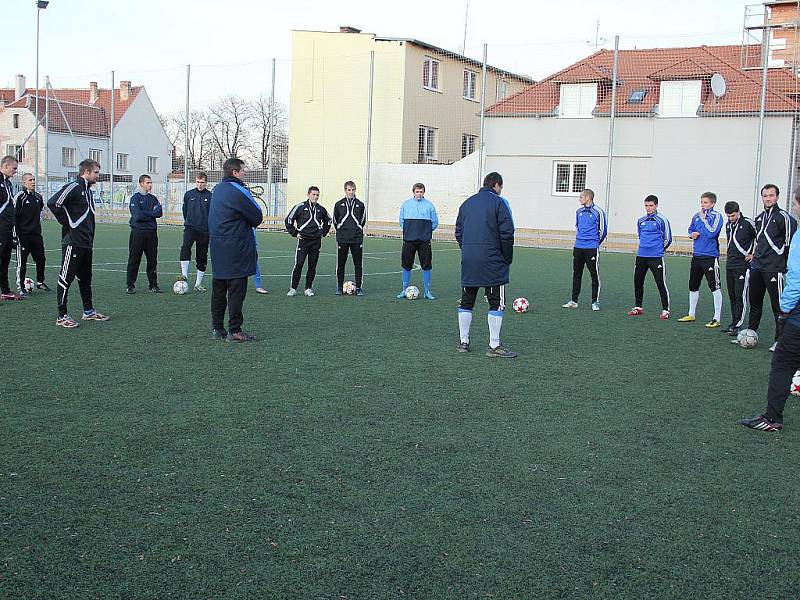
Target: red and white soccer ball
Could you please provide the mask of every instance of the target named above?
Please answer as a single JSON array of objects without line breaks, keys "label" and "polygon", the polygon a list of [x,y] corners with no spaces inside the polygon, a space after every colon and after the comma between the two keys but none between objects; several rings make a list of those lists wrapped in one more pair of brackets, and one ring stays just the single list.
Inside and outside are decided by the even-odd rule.
[{"label": "red and white soccer ball", "polygon": [[800,396],[800,371],[796,371],[793,377],[790,387],[790,394],[794,396]]},{"label": "red and white soccer ball", "polygon": [[512,307],[515,312],[520,313],[524,313],[528,311],[530,306],[528,300],[523,297],[519,297],[513,301]]},{"label": "red and white soccer ball", "polygon": [[25,278],[23,283],[24,289],[25,291],[29,293],[33,292],[35,286],[34,285],[34,281],[30,278]]},{"label": "red and white soccer ball", "polygon": [[356,288],[354,282],[350,281],[345,281],[342,287],[342,292],[346,295],[351,295],[355,294]]}]

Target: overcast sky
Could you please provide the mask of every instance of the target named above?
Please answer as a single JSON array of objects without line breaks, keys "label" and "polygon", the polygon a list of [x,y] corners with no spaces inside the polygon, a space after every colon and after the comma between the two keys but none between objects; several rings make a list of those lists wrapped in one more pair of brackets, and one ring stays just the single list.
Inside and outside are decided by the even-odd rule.
[{"label": "overcast sky", "polygon": [[[413,38],[459,52],[463,42],[466,1],[405,0],[399,4],[356,0],[321,1],[295,0],[279,2],[196,0],[53,0],[41,14],[40,76],[51,75],[53,87],[86,86],[91,79],[108,88],[112,68],[117,78],[145,85],[160,113],[182,108],[185,86],[185,64],[193,64],[192,97],[199,105],[227,91],[255,97],[260,91],[268,95],[271,58],[278,59],[278,97],[286,97],[289,85],[292,29],[337,30],[339,25],[349,25],[385,36]],[[611,49],[614,35],[621,36],[621,47],[660,47],[741,43],[745,3],[738,0],[520,0],[470,0],[468,9],[466,54],[480,59],[483,43],[489,44],[489,63],[540,78],[594,51],[596,21],[600,20],[601,45]],[[15,73],[26,74],[29,87],[35,84],[36,0],[0,0],[3,11],[0,87],[12,87]]]}]

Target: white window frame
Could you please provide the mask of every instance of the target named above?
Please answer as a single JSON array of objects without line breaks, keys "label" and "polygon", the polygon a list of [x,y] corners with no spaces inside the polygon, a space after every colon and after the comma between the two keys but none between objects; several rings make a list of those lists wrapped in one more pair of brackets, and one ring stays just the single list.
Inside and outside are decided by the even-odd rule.
[{"label": "white window frame", "polygon": [[115,161],[116,172],[121,173],[125,173],[129,172],[129,154],[125,153],[117,153]]},{"label": "white window frame", "polygon": [[88,158],[102,164],[102,150],[93,148],[88,148]]},{"label": "white window frame", "polygon": [[593,118],[592,113],[597,104],[598,84],[593,83],[565,84],[561,83],[559,91],[560,95],[559,104],[559,118]]},{"label": "white window frame", "polygon": [[508,97],[509,93],[509,89],[508,80],[502,77],[497,80],[496,87],[496,100],[500,101]]},{"label": "white window frame", "polygon": [[24,163],[25,153],[24,146],[17,144],[6,144],[6,155],[12,156],[16,157],[19,163]]},{"label": "white window frame", "polygon": [[75,147],[62,147],[62,166],[69,167],[76,167],[76,156],[77,152]]},{"label": "white window frame", "polygon": [[17,129],[19,129],[20,125],[20,114],[18,113],[12,113],[12,128]]},{"label": "white window frame", "polygon": [[436,161],[436,147],[437,129],[429,126],[420,125],[418,129],[418,144],[421,143],[418,147],[418,162]]},{"label": "white window frame", "polygon": [[158,157],[152,156],[147,156],[147,173],[154,174],[158,174]]},{"label": "white window frame", "polygon": [[477,144],[478,136],[471,134],[464,133],[462,136],[461,150],[462,158],[464,158],[470,154],[474,153],[477,148]]},{"label": "white window frame", "polygon": [[478,73],[468,69],[464,69],[463,86],[463,98],[470,101],[477,102],[477,87]]},{"label": "white window frame", "polygon": [[702,100],[702,80],[676,80],[674,81],[662,81],[659,90],[659,118],[688,118],[697,117],[697,112]]},{"label": "white window frame", "polygon": [[438,92],[441,91],[439,86],[441,71],[441,62],[429,56],[425,56],[423,62],[423,88],[429,90]]},{"label": "white window frame", "polygon": [[[584,161],[558,160],[553,162],[552,185],[551,194],[554,196],[577,197],[586,187],[588,176],[588,163]],[[558,182],[558,172],[560,166],[566,166],[569,170],[568,191],[559,191],[557,186]],[[583,185],[577,185],[575,174],[576,167],[582,167],[584,172]]]}]

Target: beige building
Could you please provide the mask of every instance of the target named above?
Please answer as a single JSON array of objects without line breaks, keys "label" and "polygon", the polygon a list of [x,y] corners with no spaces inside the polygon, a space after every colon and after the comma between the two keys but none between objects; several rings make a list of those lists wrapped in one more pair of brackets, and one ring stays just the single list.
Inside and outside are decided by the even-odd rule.
[{"label": "beige building", "polygon": [[[293,31],[293,56],[289,135],[288,184],[289,204],[305,199],[307,186],[316,185],[321,188],[323,205],[330,206],[343,195],[342,185],[347,179],[355,182],[362,198],[367,170],[367,147],[370,107],[370,75],[372,71],[372,104],[370,164],[452,164],[477,150],[479,142],[482,62],[413,39],[381,37],[344,26],[338,32]],[[530,78],[488,66],[485,103],[487,107],[519,91],[532,82]],[[370,68],[372,51],[374,55],[374,68]]]}]

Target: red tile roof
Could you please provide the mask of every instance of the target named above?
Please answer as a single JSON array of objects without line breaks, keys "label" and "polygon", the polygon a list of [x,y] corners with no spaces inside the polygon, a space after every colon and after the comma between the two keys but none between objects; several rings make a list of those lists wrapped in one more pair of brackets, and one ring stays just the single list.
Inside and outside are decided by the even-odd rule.
[{"label": "red tile roof", "polygon": [[[632,50],[619,50],[619,56],[616,112],[621,115],[649,114],[659,102],[660,81],[678,79],[701,79],[703,83],[701,115],[755,113],[759,112],[761,89],[761,69],[745,70],[741,68],[742,45]],[[598,82],[598,101],[594,114],[610,114],[613,60],[614,51],[602,50],[487,108],[487,116],[552,115],[559,104],[559,87],[561,83]],[[768,83],[765,109],[770,112],[795,112],[799,110],[800,80],[787,68],[771,68],[768,72]],[[718,99],[711,94],[709,80],[714,73],[722,74],[727,84],[726,93]],[[642,103],[629,103],[630,93],[636,89],[647,92]],[[760,46],[751,46],[748,51],[760,63]]]}]

